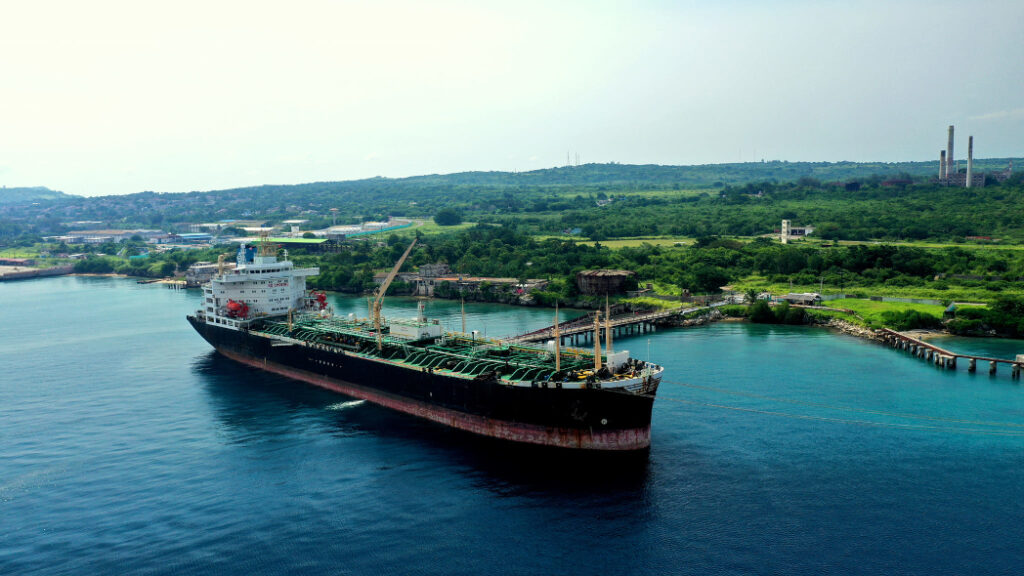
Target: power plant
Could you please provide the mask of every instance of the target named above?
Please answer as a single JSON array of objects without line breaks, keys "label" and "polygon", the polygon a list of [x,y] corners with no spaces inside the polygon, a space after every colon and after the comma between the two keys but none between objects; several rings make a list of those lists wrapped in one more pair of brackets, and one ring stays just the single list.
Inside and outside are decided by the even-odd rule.
[{"label": "power plant", "polygon": [[987,178],[991,177],[1000,182],[1006,180],[1012,174],[1012,161],[1007,170],[986,175],[985,173],[975,173],[974,169],[973,148],[973,135],[968,138],[966,171],[961,172],[954,156],[954,125],[949,125],[948,130],[948,138],[946,150],[940,150],[938,183],[948,186],[971,188],[985,186]]},{"label": "power plant", "polygon": [[954,125],[949,125],[948,130],[947,148],[940,151],[939,183],[949,186],[972,188],[971,187],[984,187],[986,178],[985,174],[973,175],[973,136],[969,136],[968,142],[967,165],[966,172],[960,172],[959,167],[954,158]]}]

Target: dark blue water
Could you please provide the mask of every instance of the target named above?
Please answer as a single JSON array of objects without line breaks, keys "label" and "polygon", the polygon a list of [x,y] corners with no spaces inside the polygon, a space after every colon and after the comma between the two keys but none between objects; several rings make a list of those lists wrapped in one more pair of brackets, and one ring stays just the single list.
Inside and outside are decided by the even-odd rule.
[{"label": "dark blue water", "polygon": [[[667,330],[618,343],[669,368],[655,408],[652,450],[639,458],[587,458],[482,440],[241,366],[218,357],[188,326],[183,316],[197,305],[199,295],[121,279],[65,277],[0,285],[0,574],[283,574],[783,574],[1017,574],[1024,565],[1024,390],[1004,371],[996,377],[941,370],[893,350],[822,330],[724,323],[697,329]],[[467,304],[469,327],[495,336],[549,324],[551,311]],[[1024,342],[951,340],[941,344],[1011,357]],[[460,329],[458,303],[431,302],[429,312]],[[411,300],[387,303],[384,314],[410,315],[415,307]],[[363,299],[335,298],[339,312],[366,310]]]}]

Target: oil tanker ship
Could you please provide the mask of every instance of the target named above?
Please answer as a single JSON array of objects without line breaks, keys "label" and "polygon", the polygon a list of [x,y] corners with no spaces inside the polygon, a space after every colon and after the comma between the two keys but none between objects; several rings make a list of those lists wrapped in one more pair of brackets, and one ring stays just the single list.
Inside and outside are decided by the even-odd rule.
[{"label": "oil tanker ship", "polygon": [[239,362],[469,432],[511,441],[584,450],[615,451],[643,450],[649,447],[652,407],[664,368],[629,356],[628,352],[601,353],[598,337],[593,351],[561,348],[558,335],[546,345],[516,345],[471,334],[443,332],[438,322],[428,320],[422,312],[414,319],[386,319],[381,316],[382,297],[415,244],[414,240],[379,289],[371,305],[369,318],[333,315],[324,294],[306,290],[306,278],[320,273],[317,268],[297,268],[285,257],[279,261],[275,247],[261,241],[257,246],[240,245],[234,270],[221,269],[203,289],[203,307],[187,318],[196,331],[221,354]]}]

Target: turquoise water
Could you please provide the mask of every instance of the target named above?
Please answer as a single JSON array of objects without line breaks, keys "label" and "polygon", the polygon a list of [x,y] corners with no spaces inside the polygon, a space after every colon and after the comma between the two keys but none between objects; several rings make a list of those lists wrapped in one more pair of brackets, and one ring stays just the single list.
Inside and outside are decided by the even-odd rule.
[{"label": "turquoise water", "polygon": [[[655,408],[651,451],[638,458],[591,458],[520,448],[476,438],[232,363],[214,354],[183,319],[198,304],[199,294],[121,279],[65,277],[0,285],[0,574],[214,573],[237,574],[744,574],[789,573],[1014,574],[1024,562],[1019,529],[1024,523],[1024,389],[1003,370],[996,376],[943,370],[885,347],[818,329],[725,323],[620,339],[616,345],[668,368]],[[535,329],[551,322],[552,311],[467,303],[467,327],[495,336]],[[940,346],[1012,358],[1019,341],[944,339]],[[458,302],[432,301],[427,313],[461,329]],[[365,299],[333,297],[338,313],[365,313]],[[385,304],[385,315],[412,316],[416,301],[396,299]]]}]

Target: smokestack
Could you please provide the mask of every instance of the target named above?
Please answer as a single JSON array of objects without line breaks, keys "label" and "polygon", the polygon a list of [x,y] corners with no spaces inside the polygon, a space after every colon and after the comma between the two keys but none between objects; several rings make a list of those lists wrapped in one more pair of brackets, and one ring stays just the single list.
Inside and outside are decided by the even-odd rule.
[{"label": "smokestack", "polygon": [[947,162],[947,167],[946,176],[948,177],[954,173],[954,154],[953,150],[954,146],[954,126],[950,125],[948,128]]},{"label": "smokestack", "polygon": [[940,160],[939,179],[941,180],[946,177],[946,151],[941,149],[940,154]]},{"label": "smokestack", "polygon": [[969,136],[968,144],[967,163],[966,188],[972,188],[973,157],[973,136]]}]

